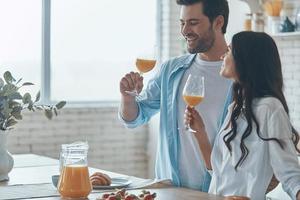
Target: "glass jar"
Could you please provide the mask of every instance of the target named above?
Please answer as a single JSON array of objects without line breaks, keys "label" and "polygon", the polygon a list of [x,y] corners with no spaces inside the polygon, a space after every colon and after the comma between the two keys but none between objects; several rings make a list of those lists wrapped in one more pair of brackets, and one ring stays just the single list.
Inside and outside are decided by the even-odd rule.
[{"label": "glass jar", "polygon": [[61,163],[62,167],[60,177],[58,184],[58,190],[63,198],[74,198],[78,199],[83,198],[84,200],[88,196],[92,189],[91,183],[89,177],[88,165],[87,161],[88,147],[88,143],[75,143],[68,145],[62,145],[61,159]]},{"label": "glass jar", "polygon": [[297,10],[295,18],[295,25],[296,31],[300,31],[300,7],[298,7]]},{"label": "glass jar", "polygon": [[59,156],[59,170],[60,174],[62,173],[63,165],[67,151],[68,144],[62,144],[61,146],[61,150]]},{"label": "glass jar", "polygon": [[252,27],[252,31],[259,32],[264,32],[264,17],[263,13],[254,13],[251,25]]},{"label": "glass jar", "polygon": [[252,21],[252,13],[247,13],[244,21],[244,30],[247,31],[251,31],[252,29],[251,25]]},{"label": "glass jar", "polygon": [[277,16],[268,16],[267,19],[267,28],[269,32],[269,33],[274,34],[278,33],[280,32],[281,24],[281,17]]}]

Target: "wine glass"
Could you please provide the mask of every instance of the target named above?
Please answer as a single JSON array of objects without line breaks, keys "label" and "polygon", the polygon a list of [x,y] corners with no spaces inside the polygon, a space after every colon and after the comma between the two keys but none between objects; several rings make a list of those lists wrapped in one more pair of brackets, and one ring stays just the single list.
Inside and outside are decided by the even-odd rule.
[{"label": "wine glass", "polygon": [[[149,72],[150,71],[155,67],[156,63],[156,48],[153,48],[155,49],[147,52],[144,52],[137,56],[135,63],[136,67],[138,71],[141,76],[145,73]],[[130,91],[124,91],[128,94],[137,98],[141,97],[140,96],[135,88],[134,90]]]},{"label": "wine glass", "polygon": [[[185,84],[182,95],[184,100],[189,107],[193,108],[201,102],[203,101],[204,97],[205,90],[204,81],[204,77],[202,76],[189,74],[188,78]],[[195,130],[191,129],[190,124],[188,124],[186,128],[188,131],[192,132],[196,132]]]}]

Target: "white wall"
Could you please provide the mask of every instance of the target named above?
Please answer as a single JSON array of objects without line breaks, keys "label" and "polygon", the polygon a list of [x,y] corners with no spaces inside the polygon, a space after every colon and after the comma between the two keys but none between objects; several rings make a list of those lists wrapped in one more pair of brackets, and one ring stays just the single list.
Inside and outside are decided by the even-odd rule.
[{"label": "white wall", "polygon": [[250,9],[247,3],[244,2],[240,0],[229,0],[228,2],[230,11],[227,32],[225,36],[226,38],[226,40],[229,44],[231,41],[231,39],[234,34],[243,30],[243,26],[246,12],[247,13],[250,13]]},{"label": "white wall", "polygon": [[290,111],[290,115],[292,123],[299,132],[300,130],[300,88],[299,90],[300,84],[300,33],[293,36],[274,36],[274,38],[278,47],[281,58],[283,74],[284,82],[284,90],[286,98]]}]

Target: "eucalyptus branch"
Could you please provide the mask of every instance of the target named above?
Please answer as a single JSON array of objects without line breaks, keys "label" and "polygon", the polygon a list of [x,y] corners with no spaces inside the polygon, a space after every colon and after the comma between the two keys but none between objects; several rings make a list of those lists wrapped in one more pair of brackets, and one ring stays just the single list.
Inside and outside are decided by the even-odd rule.
[{"label": "eucalyptus branch", "polygon": [[25,82],[21,84],[22,78],[17,81],[11,74],[9,71],[6,71],[3,76],[4,79],[0,78],[0,130],[6,130],[11,129],[18,121],[23,119],[22,114],[23,110],[28,110],[33,112],[36,110],[44,111],[45,116],[49,119],[52,119],[54,115],[57,116],[58,114],[58,110],[62,109],[66,105],[66,101],[61,101],[54,105],[37,105],[37,103],[40,99],[40,92],[37,93],[34,102],[32,99],[32,95],[27,92],[23,95],[19,94],[19,89],[25,86],[31,86],[35,84],[29,82]]}]

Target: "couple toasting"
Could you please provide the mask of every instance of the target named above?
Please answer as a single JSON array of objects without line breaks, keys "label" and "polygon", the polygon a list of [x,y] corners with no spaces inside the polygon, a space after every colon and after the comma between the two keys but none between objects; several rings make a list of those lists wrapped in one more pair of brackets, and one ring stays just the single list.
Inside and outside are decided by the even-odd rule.
[{"label": "couple toasting", "polygon": [[[170,178],[174,185],[192,188],[224,196],[237,195],[259,200],[265,199],[265,194],[273,175],[282,183],[284,189],[292,199],[300,199],[300,169],[297,158],[297,150],[296,145],[299,139],[297,132],[292,126],[288,115],[288,107],[283,92],[283,82],[281,64],[276,44],[271,37],[264,33],[246,32],[241,32],[234,35],[229,46],[225,43],[224,35],[226,31],[229,12],[227,0],[176,0],[181,7],[181,33],[185,37],[189,54],[169,60],[161,66],[159,71],[142,92],[143,84],[143,78],[137,73],[126,74],[120,81],[121,102],[119,114],[120,118],[127,127],[133,128],[148,122],[153,115],[160,112],[160,128],[158,148],[156,162],[156,178]],[[205,100],[194,108],[186,107],[181,95],[186,81],[189,74],[196,74],[205,78]],[[142,94],[139,98],[135,98],[125,92],[135,89]],[[193,133],[186,132],[185,127],[188,123],[197,132]]]}]

